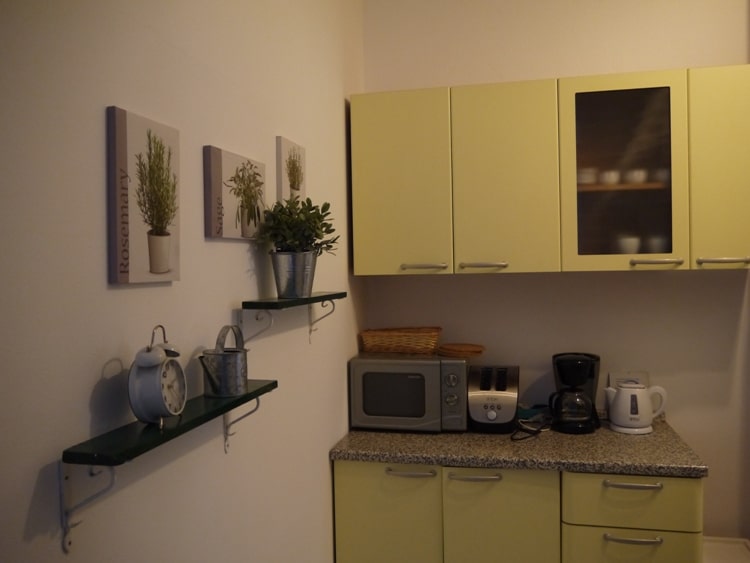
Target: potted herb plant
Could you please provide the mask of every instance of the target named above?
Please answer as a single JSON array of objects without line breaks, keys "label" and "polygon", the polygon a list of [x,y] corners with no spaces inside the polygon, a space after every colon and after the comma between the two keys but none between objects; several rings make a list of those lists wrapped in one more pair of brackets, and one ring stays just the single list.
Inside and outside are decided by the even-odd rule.
[{"label": "potted herb plant", "polygon": [[258,240],[271,246],[270,251],[277,289],[278,298],[287,298],[310,297],[312,290],[312,286],[317,257],[324,252],[334,253],[340,236],[333,236],[335,230],[331,222],[330,203],[326,202],[321,205],[314,205],[309,197],[303,200],[295,195],[285,200],[276,202],[271,208],[264,211],[264,219],[258,231]]},{"label": "potted herb plant", "polygon": [[224,184],[230,188],[230,193],[238,199],[238,204],[235,217],[235,225],[241,227],[241,236],[245,238],[252,238],[253,234],[261,220],[261,213],[264,181],[261,172],[253,162],[247,160],[235,169],[235,173]]},{"label": "potted herb plant", "polygon": [[166,146],[161,138],[153,134],[150,128],[147,132],[147,151],[145,156],[141,153],[136,154],[136,173],[138,184],[136,191],[136,200],[144,222],[150,227],[148,232],[149,268],[151,273],[167,273],[170,268],[170,234],[168,227],[173,224],[177,211],[177,177],[171,168],[171,148]]}]

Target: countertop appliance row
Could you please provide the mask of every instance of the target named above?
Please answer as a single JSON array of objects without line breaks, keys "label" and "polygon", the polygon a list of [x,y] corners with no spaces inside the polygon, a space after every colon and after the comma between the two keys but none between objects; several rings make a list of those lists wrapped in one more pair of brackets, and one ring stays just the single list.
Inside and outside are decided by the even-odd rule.
[{"label": "countertop appliance row", "polygon": [[510,432],[514,429],[518,402],[519,366],[490,366],[469,364],[466,359],[397,354],[360,354],[349,361],[349,400],[350,424],[351,428],[435,432],[472,430],[490,432]]},{"label": "countertop appliance row", "polygon": [[[464,359],[435,356],[395,354],[360,354],[350,360],[348,374],[350,427],[355,429],[396,430],[419,432],[455,432],[468,431],[508,433],[516,429],[519,392],[519,366],[476,365]],[[561,433],[584,434],[593,432],[601,426],[595,402],[599,378],[600,357],[596,354],[572,352],[552,355],[556,391],[550,395],[548,407],[552,429]],[[612,380],[605,390],[611,429],[622,433],[639,434],[652,432],[652,419],[665,411],[666,392],[659,386],[648,387],[641,382],[625,379]]]}]

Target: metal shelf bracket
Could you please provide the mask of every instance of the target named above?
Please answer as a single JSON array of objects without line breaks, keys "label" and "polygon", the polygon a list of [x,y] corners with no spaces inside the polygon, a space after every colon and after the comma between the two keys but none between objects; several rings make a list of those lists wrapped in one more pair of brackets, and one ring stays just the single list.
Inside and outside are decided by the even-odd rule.
[{"label": "metal shelf bracket", "polygon": [[[110,491],[114,487],[116,479],[115,468],[111,466],[106,467],[109,474],[109,480],[102,488],[85,498],[74,504],[70,504],[70,494],[67,490],[71,485],[70,466],[60,460],[58,463],[58,477],[61,525],[62,533],[62,548],[64,553],[69,553],[72,546],[71,530],[80,524],[81,520],[73,522],[72,518],[75,513]],[[94,466],[89,466],[88,475],[91,478],[95,478],[105,472],[100,468],[95,470]]]},{"label": "metal shelf bracket", "polygon": [[[247,343],[261,335],[263,333],[271,329],[274,323],[274,318],[272,312],[269,310],[258,310],[254,316],[254,320],[258,323],[265,321],[266,325],[245,337],[244,342]],[[243,334],[245,334],[245,327],[244,323],[245,309],[238,309],[239,325],[243,330]]]},{"label": "metal shelf bracket", "polygon": [[317,318],[314,318],[314,307],[312,303],[308,305],[309,330],[308,335],[309,342],[311,343],[312,337],[312,333],[317,330],[314,326],[325,318],[331,315],[335,312],[335,305],[336,305],[334,300],[325,300],[320,303],[322,308],[327,308],[330,304],[331,310]]},{"label": "metal shelf bracket", "polygon": [[235,419],[231,421],[231,413],[227,411],[223,416],[224,451],[226,455],[229,453],[229,437],[237,433],[235,432],[230,432],[231,427],[242,420],[256,412],[260,406],[260,397],[255,398],[256,403],[254,407],[249,411]]}]

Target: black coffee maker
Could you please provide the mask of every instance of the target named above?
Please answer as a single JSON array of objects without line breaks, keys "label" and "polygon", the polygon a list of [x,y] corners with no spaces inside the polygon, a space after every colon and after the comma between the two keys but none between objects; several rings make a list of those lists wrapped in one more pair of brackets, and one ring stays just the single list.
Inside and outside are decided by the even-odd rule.
[{"label": "black coffee maker", "polygon": [[598,355],[586,353],[561,353],[553,355],[553,364],[557,391],[550,396],[549,405],[552,416],[552,429],[559,432],[573,434],[581,434],[594,432],[601,425],[595,406],[595,401],[598,379],[600,359]]}]

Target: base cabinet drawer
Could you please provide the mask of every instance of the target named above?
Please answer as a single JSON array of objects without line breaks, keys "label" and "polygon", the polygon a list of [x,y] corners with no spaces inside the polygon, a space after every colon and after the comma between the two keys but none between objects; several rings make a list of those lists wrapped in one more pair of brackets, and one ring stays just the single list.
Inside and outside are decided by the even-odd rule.
[{"label": "base cabinet drawer", "polygon": [[696,533],[614,528],[562,524],[562,563],[620,563],[627,562],[650,563],[702,563],[702,533]]},{"label": "base cabinet drawer", "polygon": [[576,473],[564,472],[562,476],[562,522],[573,524],[677,531],[684,532],[701,532],[703,528],[703,488],[702,479]]}]

